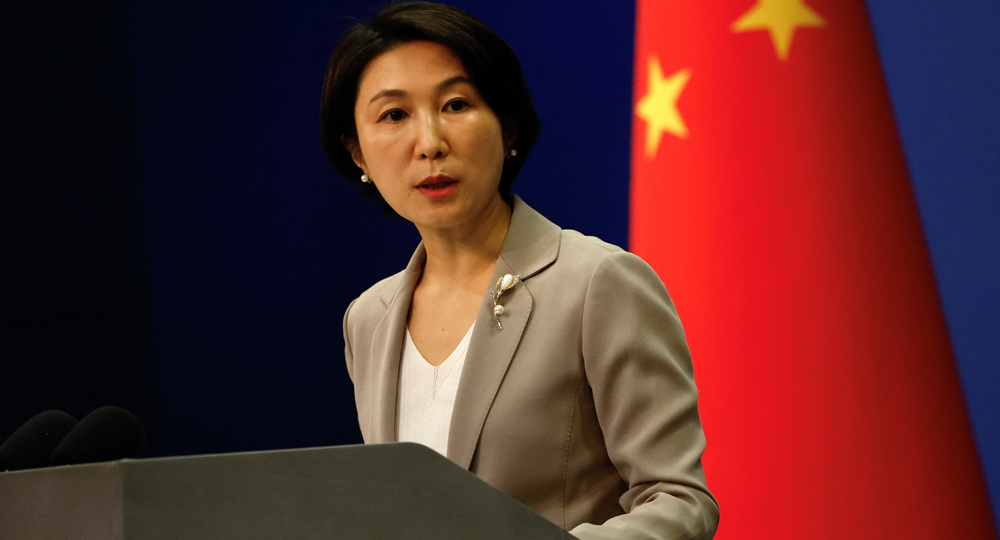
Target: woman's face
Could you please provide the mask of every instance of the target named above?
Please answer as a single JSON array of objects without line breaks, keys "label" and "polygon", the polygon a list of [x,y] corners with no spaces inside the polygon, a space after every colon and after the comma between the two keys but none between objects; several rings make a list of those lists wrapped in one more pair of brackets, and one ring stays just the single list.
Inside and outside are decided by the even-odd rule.
[{"label": "woman's face", "polygon": [[490,205],[501,204],[498,189],[505,153],[501,123],[470,80],[462,63],[448,48],[436,43],[420,41],[401,44],[371,61],[362,74],[355,109],[359,148],[351,148],[355,163],[368,175],[388,204],[404,218],[423,228],[441,229],[466,226],[485,215]]}]

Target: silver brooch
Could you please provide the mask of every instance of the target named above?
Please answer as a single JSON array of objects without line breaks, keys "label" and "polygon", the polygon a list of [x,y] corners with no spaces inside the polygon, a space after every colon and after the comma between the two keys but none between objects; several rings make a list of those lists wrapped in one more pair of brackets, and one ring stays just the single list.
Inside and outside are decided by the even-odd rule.
[{"label": "silver brooch", "polygon": [[490,290],[490,295],[494,303],[493,314],[500,330],[504,330],[499,317],[504,313],[504,306],[500,303],[502,294],[509,290],[520,281],[519,276],[511,274],[506,274],[498,279],[493,290]]}]

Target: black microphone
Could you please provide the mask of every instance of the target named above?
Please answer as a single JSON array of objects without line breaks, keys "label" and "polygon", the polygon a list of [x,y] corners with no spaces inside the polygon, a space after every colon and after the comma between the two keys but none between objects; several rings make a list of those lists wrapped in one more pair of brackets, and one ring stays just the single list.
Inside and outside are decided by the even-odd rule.
[{"label": "black microphone", "polygon": [[78,424],[77,420],[65,412],[54,410],[50,410],[35,415],[8,437],[0,447],[0,471],[29,469],[48,466],[50,456],[66,435]]},{"label": "black microphone", "polygon": [[146,442],[145,433],[140,423],[136,417],[124,409],[111,406],[106,406],[95,410],[82,419],[64,438],[51,454],[50,464],[55,465],[68,465],[118,460],[125,458],[139,458],[144,451]]}]

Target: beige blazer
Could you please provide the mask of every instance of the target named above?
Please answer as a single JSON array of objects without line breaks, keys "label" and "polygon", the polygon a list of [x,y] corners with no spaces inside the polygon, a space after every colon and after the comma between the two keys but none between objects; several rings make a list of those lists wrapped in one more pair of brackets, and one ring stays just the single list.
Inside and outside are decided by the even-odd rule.
[{"label": "beige blazer", "polygon": [[[701,462],[705,441],[697,409],[697,395],[689,352],[673,304],[655,272],[638,257],[595,238],[559,228],[515,197],[511,221],[491,283],[510,272],[523,280],[503,295],[502,331],[494,320],[492,299],[485,294],[461,377],[449,434],[447,457],[581,538],[711,538],[718,524],[718,505],[707,489]],[[398,379],[404,333],[411,296],[426,256],[420,245],[405,270],[374,285],[350,305],[344,319],[346,363],[354,385],[359,422],[365,443],[396,442]]]}]

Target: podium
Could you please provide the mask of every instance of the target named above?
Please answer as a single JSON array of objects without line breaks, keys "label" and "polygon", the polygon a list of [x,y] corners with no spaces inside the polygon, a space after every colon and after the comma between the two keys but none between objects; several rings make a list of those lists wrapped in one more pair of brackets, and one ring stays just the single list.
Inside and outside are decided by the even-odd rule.
[{"label": "podium", "polygon": [[385,538],[430,539],[569,539],[569,533],[430,449],[413,443],[388,444],[133,460],[0,473],[0,538],[14,540],[67,539],[83,540],[236,539],[380,539]]}]

